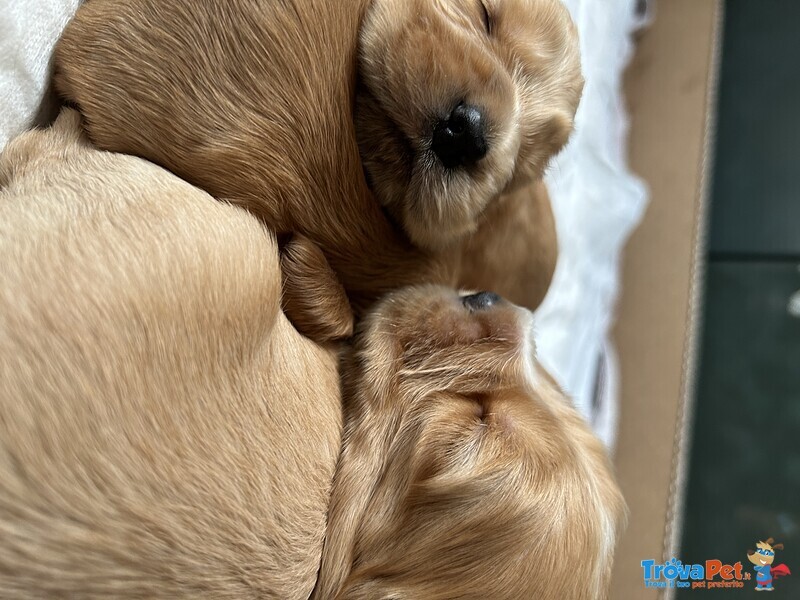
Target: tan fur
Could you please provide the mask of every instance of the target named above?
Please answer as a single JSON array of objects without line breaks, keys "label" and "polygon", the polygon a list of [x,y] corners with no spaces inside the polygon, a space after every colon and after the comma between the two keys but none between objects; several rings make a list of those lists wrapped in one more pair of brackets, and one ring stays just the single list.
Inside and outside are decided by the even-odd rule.
[{"label": "tan fur", "polygon": [[[372,0],[360,35],[360,81],[356,109],[356,123],[363,161],[379,200],[396,216],[412,239],[421,247],[440,248],[473,233],[485,218],[483,212],[498,195],[541,177],[551,157],[567,142],[582,89],[576,31],[564,6],[557,0]],[[460,102],[480,107],[487,130],[488,154],[474,166],[447,169],[436,157],[431,148],[432,122],[444,117]]]},{"label": "tan fur", "polygon": [[450,274],[437,275],[431,258],[408,243],[385,217],[366,186],[357,147],[352,116],[358,29],[365,2],[358,0],[344,2],[233,0],[200,0],[166,3],[159,0],[92,0],[83,5],[65,31],[55,53],[58,88],[82,109],[91,140],[102,148],[146,157],[221,199],[246,207],[278,234],[303,234],[319,246],[358,310],[397,286],[426,279],[447,280]]},{"label": "tan fur", "polygon": [[[358,314],[386,292],[410,283],[435,282],[507,289],[514,277],[535,277],[532,297],[514,296],[533,309],[549,282],[554,254],[539,255],[540,240],[552,238],[551,222],[506,231],[521,236],[509,244],[484,236],[485,248],[475,241],[468,247],[466,266],[484,262],[479,275],[459,272],[461,246],[474,231],[492,231],[492,200],[540,178],[548,160],[568,138],[581,89],[576,33],[559,0],[485,0],[493,22],[491,35],[480,29],[479,0],[346,0],[339,2],[252,0],[196,0],[164,3],[158,0],[90,0],[67,28],[55,55],[58,89],[86,115],[89,137],[102,148],[144,156],[222,199],[246,207],[280,235],[301,234],[320,247]],[[445,172],[424,148],[431,120],[462,97],[482,104],[490,126],[490,152],[474,169]],[[338,327],[336,322],[321,326],[321,340]],[[521,210],[518,222],[527,222],[528,207],[508,202]],[[374,188],[367,187],[361,158]],[[308,334],[316,331],[299,323]]]},{"label": "tan fur", "polygon": [[353,350],[344,361],[345,427],[344,444],[335,479],[320,578],[313,596],[314,600],[446,600],[459,599],[486,600],[582,600],[606,598],[616,537],[623,517],[623,503],[603,447],[550,378],[535,363],[529,312],[504,302],[483,311],[468,311],[455,291],[429,286],[402,290],[386,298],[363,322]]},{"label": "tan fur", "polygon": [[80,136],[77,112],[65,111],[51,130],[28,133],[11,143],[0,158],[0,441],[0,598],[244,598],[307,599],[315,582],[321,554],[330,486],[340,447],[341,408],[335,355],[299,336],[280,311],[280,277],[277,248],[272,236],[246,211],[222,203],[142,159],[96,151]]},{"label": "tan fur", "polygon": [[[323,557],[314,599],[604,599],[623,505],[602,447],[534,359],[530,313],[504,302],[477,313],[466,309],[456,291],[433,286],[404,289],[386,298],[367,316],[342,365],[346,426],[331,497],[330,487],[342,435],[335,356],[300,337],[279,310],[280,279],[274,239],[246,212],[220,202],[141,159],[95,151],[80,137],[76,112],[65,111],[51,131],[28,133],[9,145],[0,162],[0,384],[0,597],[151,598],[308,598]],[[324,264],[306,238],[286,243],[284,277],[306,277]],[[324,550],[321,543],[330,499]],[[336,286],[323,297],[337,299]]]},{"label": "tan fur", "polygon": [[538,307],[546,295],[556,267],[558,250],[555,224],[547,190],[543,181],[539,180],[501,196],[487,208],[485,217],[478,229],[465,243],[458,274],[459,286],[468,289],[483,289],[488,288],[514,303],[532,309]]},{"label": "tan fur", "polygon": [[353,331],[353,313],[344,289],[319,248],[307,238],[297,234],[283,246],[281,254],[281,268],[283,275],[283,292],[282,305],[287,316],[298,331],[319,342],[334,342],[349,338]]}]

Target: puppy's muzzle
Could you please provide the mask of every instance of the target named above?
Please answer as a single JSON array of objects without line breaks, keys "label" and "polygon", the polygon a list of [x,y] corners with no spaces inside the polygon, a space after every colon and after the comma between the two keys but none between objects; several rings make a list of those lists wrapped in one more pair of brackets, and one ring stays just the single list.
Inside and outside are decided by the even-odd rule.
[{"label": "puppy's muzzle", "polygon": [[481,111],[477,107],[461,102],[452,112],[448,118],[440,121],[435,125],[432,138],[432,149],[445,167],[450,169],[465,166],[470,166],[476,163],[486,155],[488,149],[485,134],[485,120]]},{"label": "puppy's muzzle", "polygon": [[482,291],[477,293],[462,297],[461,300],[464,306],[471,311],[479,311],[486,310],[492,307],[502,301],[502,298],[493,292]]}]

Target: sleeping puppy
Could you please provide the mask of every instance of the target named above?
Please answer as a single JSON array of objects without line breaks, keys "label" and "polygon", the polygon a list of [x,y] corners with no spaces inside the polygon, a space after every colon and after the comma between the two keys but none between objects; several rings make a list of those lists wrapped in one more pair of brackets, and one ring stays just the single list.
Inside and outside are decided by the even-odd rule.
[{"label": "sleeping puppy", "polygon": [[378,304],[361,325],[352,351],[343,362],[345,425],[343,449],[335,477],[323,561],[313,600],[485,600],[582,600],[606,598],[617,533],[625,510],[604,449],[559,389],[536,362],[531,313],[485,292],[463,296],[448,288],[423,286],[399,290]]},{"label": "sleeping puppy", "polygon": [[[226,205],[142,159],[95,150],[81,135],[77,112],[65,110],[51,130],[27,133],[9,144],[0,161],[0,416],[0,598],[272,598],[306,600],[315,584],[322,548],[331,483],[341,444],[341,403],[336,355],[299,335],[280,311],[281,278],[275,241],[258,220],[240,208]],[[298,273],[314,261],[313,253],[290,263],[284,273]],[[304,240],[292,240],[294,256],[302,256]]]},{"label": "sleeping puppy", "polygon": [[[343,2],[252,0],[195,0],[165,3],[158,0],[91,0],[79,10],[56,49],[57,88],[84,113],[90,139],[101,148],[147,157],[219,198],[248,208],[280,236],[303,235],[320,248],[359,314],[383,293],[414,282],[458,283],[471,275],[469,266],[482,247],[461,248],[476,231],[495,232],[491,208],[500,196],[540,177],[549,159],[567,140],[582,87],[575,29],[559,0],[350,0]],[[514,255],[506,261],[505,240],[494,244],[492,263],[503,267],[498,287],[490,268],[479,288],[505,287],[519,262],[547,262],[532,298],[519,298],[533,309],[548,286],[555,256],[552,223],[547,220],[532,227],[512,227]],[[284,304],[296,323],[301,323],[298,296],[288,292]],[[528,211],[523,202],[508,201],[509,210]]]}]

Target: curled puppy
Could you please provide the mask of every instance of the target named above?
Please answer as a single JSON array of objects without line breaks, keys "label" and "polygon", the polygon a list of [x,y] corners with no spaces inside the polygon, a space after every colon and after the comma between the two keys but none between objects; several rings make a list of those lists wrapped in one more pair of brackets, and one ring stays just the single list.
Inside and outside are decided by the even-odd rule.
[{"label": "curled puppy", "polygon": [[531,313],[486,292],[464,296],[444,287],[422,286],[398,291],[381,302],[362,324],[352,353],[344,360],[345,429],[343,447],[335,478],[322,565],[313,600],[404,600],[495,599],[584,600],[606,598],[617,533],[623,517],[624,505],[603,447],[535,359]]},{"label": "curled puppy", "polygon": [[[344,2],[233,0],[195,0],[166,3],[155,0],[91,0],[80,9],[58,45],[55,57],[58,89],[84,113],[90,138],[102,148],[146,157],[220,198],[248,208],[281,237],[299,233],[319,247],[359,313],[386,292],[407,284],[423,282],[459,283],[462,244],[484,224],[486,233],[497,230],[487,218],[495,198],[541,176],[548,160],[567,139],[582,87],[575,30],[560,0],[349,0]],[[510,268],[534,255],[550,256],[550,222],[506,231],[522,236],[512,245],[518,254],[506,261],[502,244],[494,244],[492,263],[506,267],[498,280],[514,279]],[[539,276],[538,290],[546,289],[553,268]],[[537,295],[520,300],[534,308]],[[481,255],[480,248],[469,248],[469,256]],[[496,288],[494,277],[481,288]]]},{"label": "curled puppy", "polygon": [[[306,600],[315,584],[322,548],[331,483],[341,444],[341,405],[336,355],[299,335],[280,311],[281,275],[275,241],[258,220],[240,208],[225,204],[142,159],[94,150],[81,134],[77,112],[66,110],[50,130],[30,132],[11,142],[0,158],[0,422],[0,598],[272,598]],[[303,276],[302,260],[285,271],[284,276]]]}]

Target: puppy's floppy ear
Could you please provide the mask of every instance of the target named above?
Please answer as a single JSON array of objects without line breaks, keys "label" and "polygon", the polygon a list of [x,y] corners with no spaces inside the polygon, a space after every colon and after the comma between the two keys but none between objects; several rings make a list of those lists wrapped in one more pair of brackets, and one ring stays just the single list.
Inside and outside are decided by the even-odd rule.
[{"label": "puppy's floppy ear", "polygon": [[306,237],[296,234],[282,247],[281,254],[282,286],[283,290],[282,303],[283,310],[298,331],[318,343],[327,343],[345,339],[353,334],[353,312],[344,289],[319,247]]},{"label": "puppy's floppy ear", "polygon": [[[362,395],[345,395],[345,413],[355,416],[347,425],[334,480],[329,507],[327,528],[318,578],[310,600],[327,600],[351,597],[341,593],[353,568],[356,539],[375,488],[379,481],[393,437],[392,432],[395,421],[384,414],[385,409],[374,410]],[[341,366],[344,387],[361,386],[358,379],[349,378],[359,367],[356,358],[350,353],[343,357]]]}]

